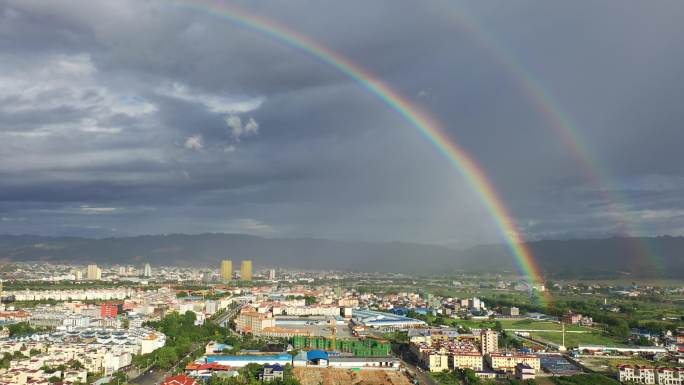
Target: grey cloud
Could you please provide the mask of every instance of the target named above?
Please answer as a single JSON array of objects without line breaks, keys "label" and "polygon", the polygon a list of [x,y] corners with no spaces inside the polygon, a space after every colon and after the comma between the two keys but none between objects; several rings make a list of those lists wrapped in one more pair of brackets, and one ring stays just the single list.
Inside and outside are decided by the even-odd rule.
[{"label": "grey cloud", "polygon": [[[24,220],[0,220],[0,232],[105,236],[165,232],[242,231],[268,235],[423,241],[456,245],[503,240],[472,188],[424,136],[379,99],[334,68],[312,55],[194,7],[163,1],[2,1],[0,6],[0,217]],[[237,2],[248,11],[276,20],[350,58],[441,121],[447,133],[468,151],[492,180],[524,236],[531,239],[604,236],[626,232],[613,217],[616,203],[644,235],[683,234],[681,99],[683,54],[677,47],[684,7],[677,2],[616,4],[584,1],[562,3],[425,1],[328,2],[298,0],[287,4],[262,1]],[[529,79],[512,79],[507,59],[521,63],[553,99],[546,107],[561,109],[596,160],[599,182],[588,179],[568,145],[519,84]],[[503,49],[493,54],[478,43],[477,32]],[[454,15],[464,15],[482,31],[462,25]]]}]

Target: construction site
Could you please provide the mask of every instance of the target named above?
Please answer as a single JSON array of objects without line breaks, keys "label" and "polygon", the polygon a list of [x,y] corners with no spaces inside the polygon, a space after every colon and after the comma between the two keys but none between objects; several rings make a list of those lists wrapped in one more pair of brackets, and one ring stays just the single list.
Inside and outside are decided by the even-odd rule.
[{"label": "construction site", "polygon": [[302,350],[318,349],[328,351],[332,351],[349,354],[360,357],[384,357],[391,355],[391,346],[389,342],[370,339],[359,340],[355,339],[341,339],[305,336],[294,336],[292,344],[295,349]]},{"label": "construction site", "polygon": [[302,385],[346,385],[350,384],[379,385],[412,385],[412,383],[403,371],[394,371],[365,369],[348,369],[326,368],[316,368],[294,367],[294,376],[300,381]]}]

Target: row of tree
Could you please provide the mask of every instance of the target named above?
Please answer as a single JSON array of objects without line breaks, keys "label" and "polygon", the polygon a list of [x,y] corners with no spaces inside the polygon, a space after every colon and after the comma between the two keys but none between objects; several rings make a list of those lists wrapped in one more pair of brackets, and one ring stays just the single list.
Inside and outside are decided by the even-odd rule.
[{"label": "row of tree", "polygon": [[139,368],[143,368],[153,365],[162,369],[170,369],[185,356],[187,355],[200,344],[213,340],[219,339],[226,335],[225,330],[219,326],[210,322],[206,322],[201,325],[196,325],[196,316],[194,312],[188,311],[182,315],[175,312],[168,315],[159,321],[148,322],[144,325],[154,328],[166,335],[166,344],[165,346],[145,355],[135,355],[133,358],[133,364]]},{"label": "row of tree", "polygon": [[530,379],[522,381],[522,380],[513,379],[505,380],[507,382],[502,382],[503,380],[497,380],[483,379],[477,376],[475,372],[471,369],[456,369],[451,371],[447,370],[437,373],[432,373],[432,377],[441,385],[459,385],[463,384],[470,385],[501,385],[505,384],[512,385],[535,385],[537,384],[535,380]]},{"label": "row of tree", "polygon": [[[259,381],[258,376],[263,367],[262,365],[252,363],[239,370],[238,376],[232,377],[225,377],[213,376],[209,382],[209,385],[263,385],[263,381]],[[287,364],[284,368],[284,374],[283,379],[276,379],[270,382],[271,385],[301,385],[298,379],[294,376],[291,365]]]}]

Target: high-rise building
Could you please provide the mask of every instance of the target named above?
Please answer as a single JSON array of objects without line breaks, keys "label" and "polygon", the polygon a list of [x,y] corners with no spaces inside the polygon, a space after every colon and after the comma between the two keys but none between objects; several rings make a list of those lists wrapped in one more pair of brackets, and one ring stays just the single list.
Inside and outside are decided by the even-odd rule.
[{"label": "high-rise building", "polygon": [[143,276],[146,277],[151,277],[152,275],[151,265],[148,263],[146,263],[144,267],[144,271]]},{"label": "high-rise building", "polygon": [[87,279],[90,280],[100,280],[102,272],[100,268],[95,264],[92,264],[87,266]]},{"label": "high-rise building", "polygon": [[124,266],[120,266],[118,275],[121,277],[125,277],[127,275],[126,272],[126,267]]},{"label": "high-rise building", "polygon": [[241,263],[240,276],[242,277],[239,279],[246,281],[252,280],[252,261],[250,260],[243,260]]},{"label": "high-rise building", "polygon": [[495,331],[490,329],[486,329],[481,331],[480,335],[481,351],[483,355],[489,354],[491,353],[498,352],[498,333]]},{"label": "high-rise building", "polygon": [[226,281],[230,281],[231,280],[233,275],[233,271],[232,260],[222,260],[221,263],[220,268],[220,272],[222,280]]},{"label": "high-rise building", "polygon": [[276,270],[274,269],[269,269],[269,280],[275,280],[276,274]]}]

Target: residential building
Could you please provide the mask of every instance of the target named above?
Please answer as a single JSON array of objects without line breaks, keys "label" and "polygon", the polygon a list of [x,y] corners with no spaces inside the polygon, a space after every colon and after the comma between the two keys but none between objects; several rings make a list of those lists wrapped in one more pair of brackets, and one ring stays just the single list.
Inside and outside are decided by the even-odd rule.
[{"label": "residential building", "polygon": [[593,326],[593,320],[591,317],[585,316],[581,314],[572,312],[567,312],[569,313],[564,314],[561,320],[562,322],[567,324],[587,326],[589,327]]},{"label": "residential building", "polygon": [[484,365],[484,361],[482,353],[477,352],[471,352],[463,351],[454,353],[452,357],[453,363],[453,368],[471,369],[475,371],[479,371],[483,370]]},{"label": "residential building", "polygon": [[163,385],[200,385],[200,383],[195,379],[191,377],[184,375],[175,375],[177,376],[168,377],[160,384]]},{"label": "residential building", "polygon": [[87,266],[87,277],[86,275],[87,280],[101,280],[102,270],[95,264],[91,264]]},{"label": "residential building", "polygon": [[257,312],[253,307],[247,307],[242,309],[236,320],[236,331],[243,333],[251,333],[257,335],[261,333],[264,328],[268,328],[275,327],[275,320],[270,313],[265,314]]},{"label": "residential building", "polygon": [[252,261],[250,260],[243,260],[241,263],[240,275],[240,279],[244,281],[248,281],[252,280],[252,268],[253,270]]},{"label": "residential building", "polygon": [[486,356],[492,369],[497,370],[502,370],[510,373],[514,373],[515,369],[518,364],[525,364],[531,367],[536,371],[540,371],[540,359],[537,355],[531,354],[503,353],[493,353]]},{"label": "residential building", "polygon": [[665,367],[656,369],[656,383],[659,385],[684,385],[684,368],[680,367],[676,368],[666,368]]},{"label": "residential building", "polygon": [[431,372],[440,372],[444,370],[449,370],[449,355],[445,353],[439,352],[429,353],[425,363]]},{"label": "residential building", "polygon": [[618,367],[618,381],[642,384],[667,385],[684,385],[684,368],[665,368],[667,367],[658,368],[635,365],[622,365]]},{"label": "residential building", "polygon": [[223,281],[228,281],[232,280],[233,273],[232,260],[223,260],[220,267],[221,277]]},{"label": "residential building", "polygon": [[521,380],[535,379],[536,373],[535,369],[528,365],[526,364],[520,363],[516,365],[515,371],[515,375],[516,379]]},{"label": "residential building", "polygon": [[277,364],[271,365],[265,365],[259,372],[258,377],[260,381],[269,382],[275,380],[282,380],[284,376],[284,369],[281,365]]},{"label": "residential building", "polygon": [[498,334],[495,330],[486,329],[481,331],[480,336],[480,341],[481,351],[483,355],[493,353],[498,351]]},{"label": "residential building", "polygon": [[114,303],[103,303],[100,307],[100,316],[104,318],[116,317],[118,315],[119,311],[119,305]]},{"label": "residential building", "polygon": [[519,316],[519,308],[515,307],[504,307],[502,310],[502,315],[512,317]]}]

